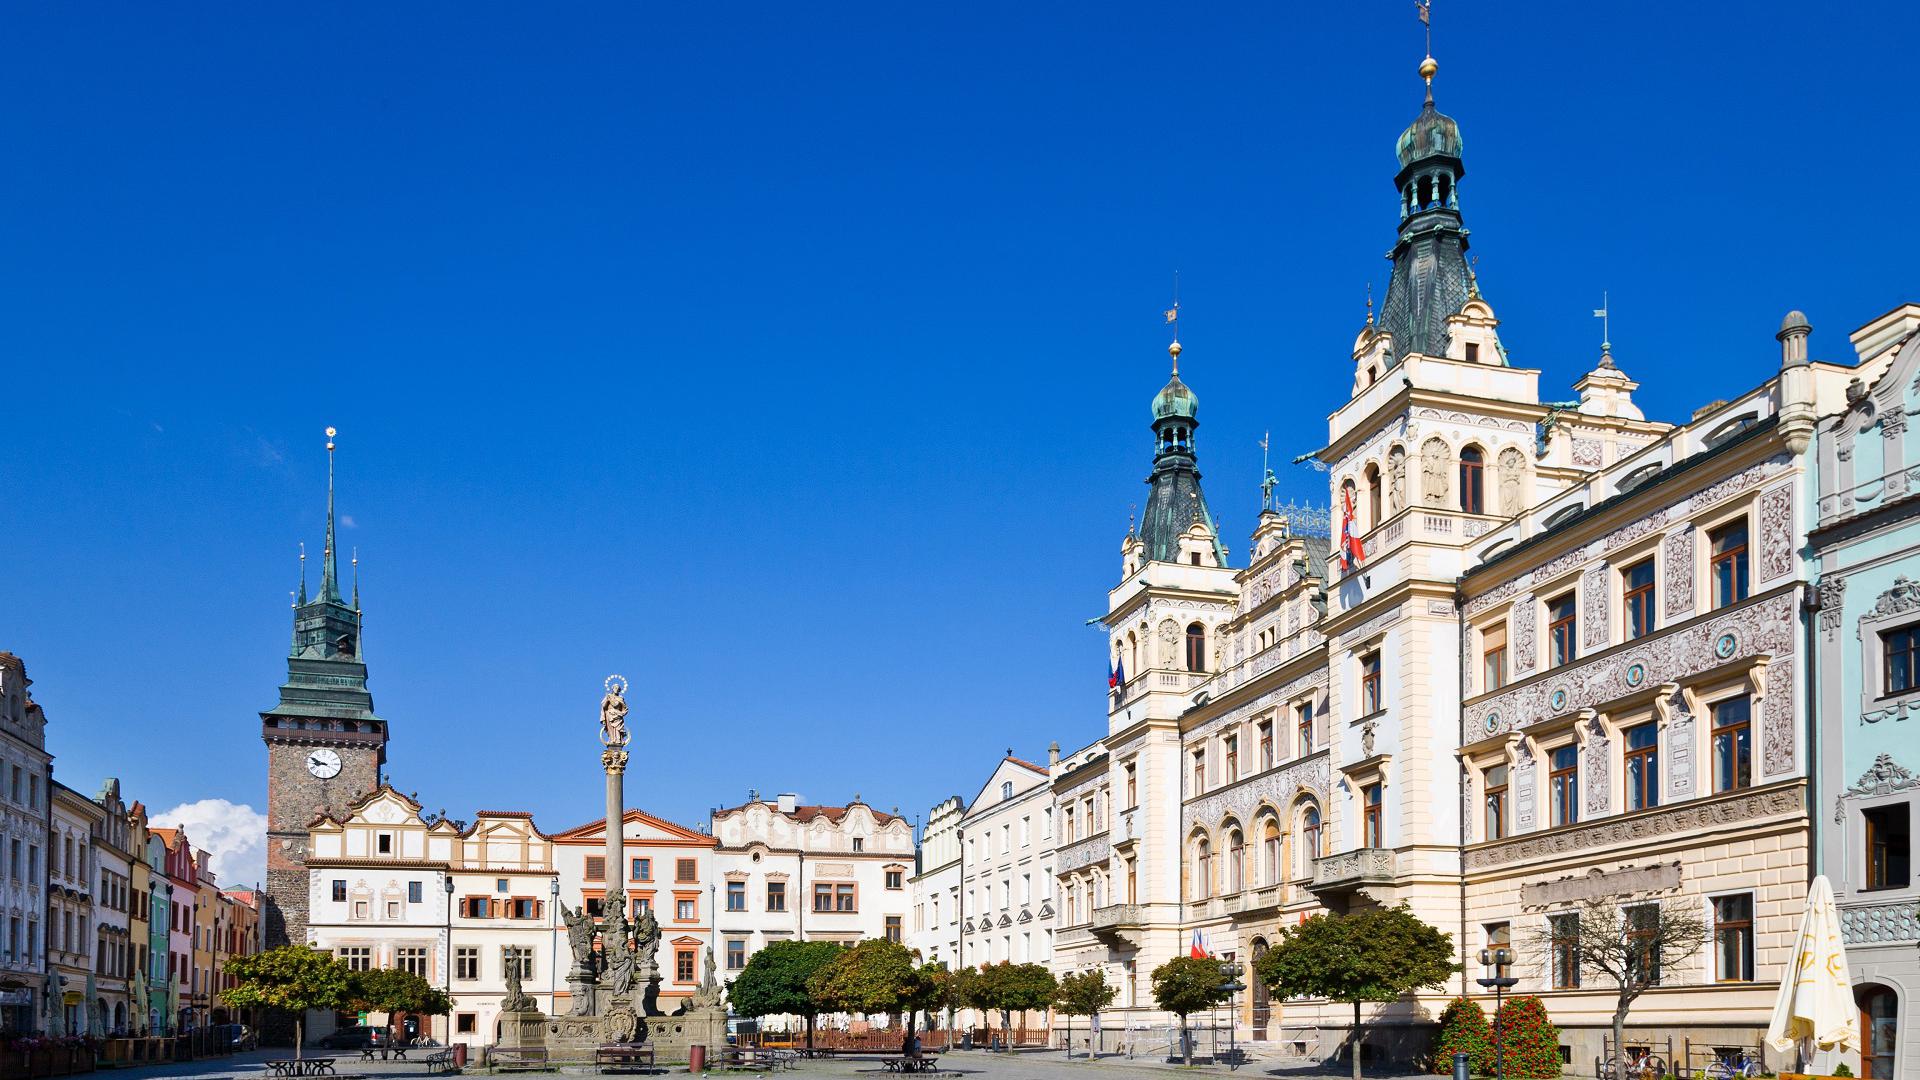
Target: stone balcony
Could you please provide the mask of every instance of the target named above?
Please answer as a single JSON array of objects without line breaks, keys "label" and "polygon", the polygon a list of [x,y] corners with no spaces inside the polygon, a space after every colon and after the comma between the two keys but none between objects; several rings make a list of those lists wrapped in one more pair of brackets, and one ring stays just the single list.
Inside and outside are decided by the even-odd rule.
[{"label": "stone balcony", "polygon": [[1094,935],[1110,943],[1137,942],[1146,924],[1146,912],[1141,904],[1112,904],[1094,909],[1089,928]]},{"label": "stone balcony", "polygon": [[1379,848],[1364,848],[1320,857],[1314,863],[1312,883],[1308,888],[1317,893],[1337,893],[1370,886],[1392,885],[1396,875],[1396,858],[1393,850]]}]

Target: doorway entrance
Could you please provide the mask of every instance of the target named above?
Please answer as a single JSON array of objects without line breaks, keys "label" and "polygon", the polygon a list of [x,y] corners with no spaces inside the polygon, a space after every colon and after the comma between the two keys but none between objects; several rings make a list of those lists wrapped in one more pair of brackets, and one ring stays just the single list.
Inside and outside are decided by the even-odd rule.
[{"label": "doorway entrance", "polygon": [[1252,987],[1252,1012],[1251,1021],[1253,1041],[1266,1041],[1268,1037],[1268,1027],[1271,1010],[1270,996],[1267,986],[1253,973],[1257,968],[1258,962],[1268,949],[1268,943],[1263,938],[1254,938],[1251,951],[1253,963],[1249,967],[1248,980]]},{"label": "doorway entrance", "polygon": [[1855,997],[1860,1008],[1860,1028],[1862,1040],[1862,1077],[1874,1080],[1892,1080],[1895,1076],[1898,1018],[1898,1000],[1891,988],[1870,985],[1860,989]]}]

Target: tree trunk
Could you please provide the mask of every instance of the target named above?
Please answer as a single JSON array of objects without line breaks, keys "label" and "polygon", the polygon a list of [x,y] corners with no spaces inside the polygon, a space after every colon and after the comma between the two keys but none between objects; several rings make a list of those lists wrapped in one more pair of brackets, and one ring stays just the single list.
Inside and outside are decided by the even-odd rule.
[{"label": "tree trunk", "polygon": [[1362,1076],[1361,1049],[1362,1044],[1361,1031],[1361,1003],[1357,1000],[1353,1002],[1354,1020],[1350,1039],[1351,1073],[1353,1080],[1361,1080]]},{"label": "tree trunk", "polygon": [[[1627,1080],[1627,1067],[1623,1044],[1624,1036],[1624,1028],[1629,1002],[1623,1000],[1616,1008],[1613,1018],[1613,1051],[1615,1063],[1616,1080]],[[1680,1071],[1678,1067],[1669,1062],[1669,1066],[1676,1074]]]},{"label": "tree trunk", "polygon": [[303,1023],[304,1010],[296,1010],[295,1015],[296,1038],[295,1049],[295,1058],[299,1061],[303,1056]]},{"label": "tree trunk", "polygon": [[1071,1014],[1065,1014],[1067,1018],[1066,1025],[1066,1030],[1065,1047],[1067,1060],[1071,1060]]},{"label": "tree trunk", "polygon": [[915,1023],[917,1016],[917,1009],[909,1009],[906,1014],[905,1035],[902,1050],[903,1054],[912,1054]]},{"label": "tree trunk", "polygon": [[1190,1068],[1192,1064],[1192,1045],[1188,1029],[1188,1017],[1184,1013],[1180,1015],[1181,1025],[1181,1044],[1183,1063]]},{"label": "tree trunk", "polygon": [[814,1034],[815,1018],[814,1014],[810,1013],[805,1016],[806,1024],[806,1046],[810,1052],[814,1046]]}]

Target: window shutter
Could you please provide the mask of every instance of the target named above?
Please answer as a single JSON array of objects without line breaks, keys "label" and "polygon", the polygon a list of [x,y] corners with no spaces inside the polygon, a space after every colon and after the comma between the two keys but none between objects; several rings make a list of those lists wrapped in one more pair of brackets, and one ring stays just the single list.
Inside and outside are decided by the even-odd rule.
[{"label": "window shutter", "polygon": [[605,881],[607,871],[604,856],[587,856],[585,870],[585,879],[591,881]]}]

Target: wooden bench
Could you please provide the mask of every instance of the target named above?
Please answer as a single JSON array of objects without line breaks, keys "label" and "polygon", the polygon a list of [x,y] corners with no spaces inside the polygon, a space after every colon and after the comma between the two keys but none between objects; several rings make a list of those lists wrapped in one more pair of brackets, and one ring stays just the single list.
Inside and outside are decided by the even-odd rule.
[{"label": "wooden bench", "polygon": [[490,1046],[487,1052],[487,1062],[493,1068],[500,1071],[517,1070],[546,1070],[549,1065],[549,1054],[545,1047],[508,1047]]},{"label": "wooden bench", "polygon": [[265,1063],[271,1075],[278,1077],[293,1077],[336,1074],[334,1057],[271,1060]]},{"label": "wooden bench", "polygon": [[450,1047],[427,1055],[422,1060],[426,1065],[429,1076],[436,1071],[452,1073],[454,1069],[454,1054]]},{"label": "wooden bench", "polygon": [[595,1065],[613,1068],[652,1068],[656,1062],[652,1045],[629,1043],[601,1044],[595,1051]]}]

